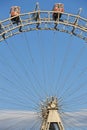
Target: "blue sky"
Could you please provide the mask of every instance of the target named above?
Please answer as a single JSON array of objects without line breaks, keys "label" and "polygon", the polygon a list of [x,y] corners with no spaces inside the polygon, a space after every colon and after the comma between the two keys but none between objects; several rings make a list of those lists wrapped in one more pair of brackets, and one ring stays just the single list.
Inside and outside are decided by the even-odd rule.
[{"label": "blue sky", "polygon": [[[65,9],[66,12],[77,13],[77,12],[79,8],[83,8],[83,12],[86,13],[84,16],[86,15],[87,16],[86,10],[86,6],[87,2],[84,0],[78,0],[80,1],[74,0],[72,1],[68,0],[64,1],[66,0],[55,1],[57,0],[50,0],[50,2],[46,0],[42,1],[38,0],[38,1],[40,4],[40,8],[43,10],[49,10],[47,9],[51,10],[54,4],[54,3],[61,2],[59,3],[64,3]],[[4,0],[2,1],[1,2],[0,7],[1,9],[0,14],[1,12],[1,16],[0,18],[3,19],[4,19],[9,16],[9,10],[11,6],[16,5],[20,6],[22,11],[22,12],[26,12],[31,11],[35,8],[35,3],[36,5],[37,0],[30,0],[32,1],[26,0],[26,2],[22,0],[23,1],[17,0],[13,0],[15,1],[10,0],[6,0],[6,1]]]},{"label": "blue sky", "polygon": [[[48,97],[53,96],[57,96],[58,100],[60,97],[61,99],[60,105],[63,104],[63,111],[70,112],[76,112],[80,110],[87,109],[87,68],[86,70],[87,64],[86,60],[87,56],[87,47],[86,43],[82,40],[74,36],[64,33],[53,31],[49,31],[43,30],[45,31],[34,31],[25,33],[21,33],[21,34],[7,39],[8,45],[4,41],[0,43],[0,109],[5,110],[19,110],[40,111],[40,103]],[[73,1],[67,0],[59,0],[61,1],[51,0],[50,1],[44,0],[45,1],[38,0],[41,10],[52,10],[54,3],[64,3],[64,8],[65,12],[73,14],[77,14],[79,8],[83,8],[81,16],[87,18],[87,8],[86,4],[87,4],[86,0],[78,0],[80,1],[74,0]],[[9,17],[10,7],[16,5],[21,7],[21,13],[29,12],[34,10],[37,0],[26,0],[26,2],[22,0],[1,0],[0,5],[0,19],[3,20]]]}]

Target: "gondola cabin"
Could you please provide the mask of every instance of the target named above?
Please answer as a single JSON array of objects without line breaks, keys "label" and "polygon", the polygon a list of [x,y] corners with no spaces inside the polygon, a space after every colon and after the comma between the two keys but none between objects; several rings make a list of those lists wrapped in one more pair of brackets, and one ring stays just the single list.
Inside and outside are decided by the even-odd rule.
[{"label": "gondola cabin", "polygon": [[53,8],[53,12],[54,11],[64,12],[64,4],[60,3],[56,3]]},{"label": "gondola cabin", "polygon": [[11,7],[10,12],[11,17],[18,16],[20,13],[20,7],[16,6],[12,6],[14,7]]},{"label": "gondola cabin", "polygon": [[[11,7],[10,11],[10,15],[12,19],[10,19],[14,22],[12,23],[16,22],[16,23],[20,22],[19,13],[20,15],[20,7],[18,6],[14,6],[12,7]],[[16,16],[18,17],[15,17]],[[12,18],[13,17],[15,18]]]},{"label": "gondola cabin", "polygon": [[64,11],[64,4],[60,3],[56,3],[53,8],[53,11],[55,11],[55,13],[53,13],[53,18],[55,21],[59,18],[61,18],[62,14]]}]

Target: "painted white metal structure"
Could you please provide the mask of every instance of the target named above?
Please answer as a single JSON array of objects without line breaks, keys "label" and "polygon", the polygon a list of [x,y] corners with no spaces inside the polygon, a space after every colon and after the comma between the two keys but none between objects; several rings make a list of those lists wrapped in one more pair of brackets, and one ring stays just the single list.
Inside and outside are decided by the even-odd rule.
[{"label": "painted white metal structure", "polygon": [[[22,14],[19,14],[20,19],[20,23],[18,24],[13,24],[11,20],[12,18],[9,18],[4,20],[0,22],[0,41],[3,41],[4,39],[2,36],[5,34],[5,40],[6,39],[22,32],[24,32],[36,30],[54,30],[62,32],[66,32],[67,33],[78,37],[86,41],[87,41],[87,19],[80,16],[80,10],[78,14],[79,15],[68,14],[70,13],[64,13],[63,12],[62,17],[60,20],[59,18],[55,21],[54,21],[52,16],[53,16],[54,11],[44,11],[39,10],[35,11]],[[35,20],[35,15],[39,14],[38,15],[40,16],[36,19]],[[55,25],[57,25],[56,27],[55,29]],[[12,17],[14,18],[16,17]],[[21,27],[21,31],[20,29]]]},{"label": "painted white metal structure", "polygon": [[63,123],[62,123],[60,115],[58,109],[58,103],[57,98],[53,97],[49,99],[45,102],[47,103],[43,105],[41,109],[42,111],[42,122],[41,129],[39,130],[64,130]]}]

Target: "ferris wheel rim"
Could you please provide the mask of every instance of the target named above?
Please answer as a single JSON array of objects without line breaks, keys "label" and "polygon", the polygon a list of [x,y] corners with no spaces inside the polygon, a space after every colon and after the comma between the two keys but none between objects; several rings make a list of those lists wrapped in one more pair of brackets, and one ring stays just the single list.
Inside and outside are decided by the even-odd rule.
[{"label": "ferris wheel rim", "polygon": [[[16,25],[11,22],[12,18],[16,18],[18,16],[15,16],[11,18],[6,19],[0,22],[1,27],[3,30],[0,34],[0,42],[3,41],[3,40],[13,36],[19,34],[23,32],[27,32],[37,30],[35,31],[42,30],[49,30],[62,32],[67,33],[71,35],[73,35],[80,38],[81,39],[83,39],[86,43],[87,41],[87,36],[86,38],[87,28],[87,19],[84,18],[79,15],[75,15],[67,13],[62,13],[62,14],[65,18],[66,19],[62,19],[62,20],[58,18],[57,21],[54,21],[52,17],[53,13],[55,13],[55,11],[43,11],[40,10],[31,12],[27,13],[24,13],[19,15],[20,19],[20,21],[21,23]],[[31,16],[37,13],[41,14],[40,15],[40,16],[39,20],[35,21],[33,17]],[[78,24],[82,22],[86,23],[85,24],[85,26],[81,24],[81,25]],[[22,30],[18,30],[21,26]],[[3,37],[4,33],[7,36]],[[66,29],[69,27],[71,29]],[[46,15],[45,17],[42,15]],[[79,31],[79,33],[76,32]],[[55,27],[56,24],[56,29]],[[62,27],[57,27],[60,26]],[[25,16],[25,20],[24,18]],[[38,28],[37,26],[38,24]],[[74,20],[71,20],[72,19]],[[16,30],[18,31],[15,31]]]}]

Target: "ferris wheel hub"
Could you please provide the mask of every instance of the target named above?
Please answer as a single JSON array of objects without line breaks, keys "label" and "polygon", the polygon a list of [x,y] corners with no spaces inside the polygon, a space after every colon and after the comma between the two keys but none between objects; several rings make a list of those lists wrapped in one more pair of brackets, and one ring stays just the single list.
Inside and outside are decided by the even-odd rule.
[{"label": "ferris wheel hub", "polygon": [[60,115],[58,111],[58,99],[55,97],[49,97],[51,98],[47,98],[46,103],[45,101],[41,107],[42,122],[41,129],[39,130],[47,130],[51,129],[55,130],[57,128],[60,130],[64,130],[64,128],[61,120]]}]

